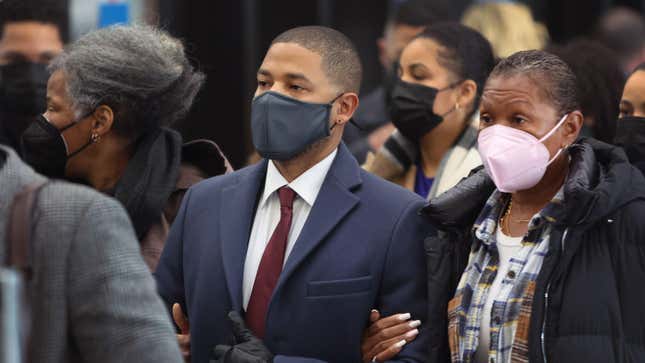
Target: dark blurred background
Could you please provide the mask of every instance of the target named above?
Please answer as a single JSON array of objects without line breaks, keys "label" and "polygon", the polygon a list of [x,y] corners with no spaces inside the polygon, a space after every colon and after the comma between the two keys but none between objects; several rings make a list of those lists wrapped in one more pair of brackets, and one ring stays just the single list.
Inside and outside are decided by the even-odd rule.
[{"label": "dark blurred background", "polygon": [[[209,138],[221,145],[236,168],[244,165],[251,150],[248,123],[251,97],[255,89],[255,73],[271,40],[282,31],[296,26],[316,24],[334,27],[349,36],[358,47],[364,66],[363,93],[371,90],[381,82],[383,71],[379,62],[376,41],[382,34],[388,12],[404,0],[241,0],[236,1],[212,0],[130,0],[133,21],[157,23],[185,41],[191,57],[208,76],[208,81],[189,117],[176,126],[187,139]],[[642,13],[645,8],[645,0],[523,0],[533,11],[535,19],[546,25],[552,42],[562,43],[577,37],[591,35],[600,17],[614,6],[626,6]],[[106,0],[70,0],[72,4],[72,29],[72,37],[92,26],[83,15],[89,13],[92,5]],[[459,21],[465,9],[470,5],[483,1],[461,0],[427,0],[435,2],[444,19]]]}]

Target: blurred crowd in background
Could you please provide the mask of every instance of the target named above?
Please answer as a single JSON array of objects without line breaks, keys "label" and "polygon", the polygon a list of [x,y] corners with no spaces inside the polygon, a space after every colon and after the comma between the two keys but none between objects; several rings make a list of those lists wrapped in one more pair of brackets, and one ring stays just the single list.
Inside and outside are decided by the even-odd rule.
[{"label": "blurred crowd in background", "polygon": [[15,270],[0,268],[0,361],[117,362],[138,357],[144,362],[296,363],[345,362],[637,362],[645,359],[645,293],[634,287],[645,278],[645,178],[645,1],[323,0],[227,1],[185,0],[0,0],[0,243],[0,257]]},{"label": "blurred crowd in background", "polygon": [[[208,1],[140,0],[118,1],[88,0],[58,0],[60,14],[56,19],[66,40],[74,40],[90,30],[116,22],[157,24],[186,41],[189,57],[207,75],[208,81],[188,118],[177,123],[177,127],[187,139],[210,138],[225,149],[235,168],[245,165],[253,151],[250,139],[250,109],[247,102],[255,90],[255,71],[261,62],[263,53],[275,35],[294,26],[316,24],[334,27],[349,36],[357,46],[364,69],[364,78],[361,90],[364,103],[381,96],[379,90],[388,77],[388,70],[405,42],[413,36],[420,25],[441,21],[459,21],[478,30],[492,42],[497,57],[504,57],[519,49],[577,47],[582,51],[576,58],[583,65],[594,56],[595,45],[607,47],[614,57],[600,57],[607,63],[618,61],[625,72],[633,69],[641,57],[643,32],[642,16],[645,6],[640,0],[490,1],[459,0],[455,1],[439,0],[429,1],[414,11],[397,15],[396,9],[406,0],[350,1],[321,0],[311,1],[284,0],[268,1],[251,0],[235,1]],[[354,145],[360,158],[364,157],[366,149],[376,150],[387,132],[387,127],[371,137],[372,145],[362,142]],[[371,131],[384,122],[382,109],[362,116],[361,128]],[[229,107],[215,111],[211,109],[211,99],[218,99]],[[358,130],[348,130],[349,142]],[[593,66],[587,65],[586,73],[595,74]],[[592,84],[586,84],[587,89],[594,88]],[[605,140],[612,138],[610,130]]]}]

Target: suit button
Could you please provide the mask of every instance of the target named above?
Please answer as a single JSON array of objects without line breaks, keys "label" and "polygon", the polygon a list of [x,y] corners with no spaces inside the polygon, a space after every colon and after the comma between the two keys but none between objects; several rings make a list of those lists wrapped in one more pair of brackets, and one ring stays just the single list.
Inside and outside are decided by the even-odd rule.
[{"label": "suit button", "polygon": [[511,270],[507,273],[507,277],[510,279],[515,279],[516,275],[517,274],[513,271]]}]

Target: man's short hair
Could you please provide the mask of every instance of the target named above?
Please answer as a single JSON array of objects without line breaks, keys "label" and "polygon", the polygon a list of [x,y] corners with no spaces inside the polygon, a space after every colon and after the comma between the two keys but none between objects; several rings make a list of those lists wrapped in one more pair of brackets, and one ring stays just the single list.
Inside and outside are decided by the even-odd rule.
[{"label": "man's short hair", "polygon": [[0,0],[0,38],[2,37],[5,25],[9,23],[32,21],[55,25],[58,28],[62,41],[66,42],[68,38],[68,16],[67,12],[66,1],[46,0]]},{"label": "man's short hair", "polygon": [[293,43],[305,48],[321,56],[323,69],[325,73],[332,83],[340,88],[342,92],[353,92],[358,93],[361,85],[362,75],[362,65],[357,51],[351,40],[339,31],[330,28],[319,26],[304,26],[285,31],[274,39],[271,45],[278,43]]}]

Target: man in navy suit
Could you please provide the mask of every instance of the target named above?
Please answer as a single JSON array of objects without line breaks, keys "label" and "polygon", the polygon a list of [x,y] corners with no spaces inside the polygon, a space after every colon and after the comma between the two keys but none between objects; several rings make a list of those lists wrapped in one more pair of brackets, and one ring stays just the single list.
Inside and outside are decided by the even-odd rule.
[{"label": "man in navy suit", "polygon": [[[202,182],[189,190],[173,226],[156,272],[159,292],[168,304],[178,303],[173,312],[182,330],[180,341],[185,346],[189,338],[192,362],[208,362],[209,358],[226,363],[259,362],[362,362],[361,340],[369,322],[370,309],[378,309],[384,316],[399,312],[402,320],[413,316],[421,320],[409,322],[418,328],[416,339],[399,339],[390,343],[399,353],[395,362],[424,362],[427,358],[429,342],[423,325],[427,308],[425,255],[422,240],[431,232],[418,213],[425,201],[413,194],[363,171],[341,141],[344,127],[356,110],[362,70],[356,50],[345,36],[334,30],[322,27],[302,27],[287,31],[274,40],[258,72],[258,85],[252,107],[253,142],[264,161],[231,174]],[[188,321],[184,321],[182,310],[188,314]]]}]

